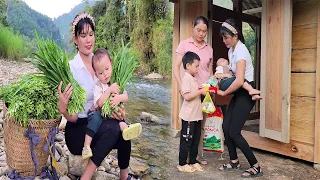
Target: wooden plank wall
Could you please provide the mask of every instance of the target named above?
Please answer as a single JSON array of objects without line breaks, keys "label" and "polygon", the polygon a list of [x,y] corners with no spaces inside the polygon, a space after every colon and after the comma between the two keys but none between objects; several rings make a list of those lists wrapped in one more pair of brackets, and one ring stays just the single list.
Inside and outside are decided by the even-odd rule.
[{"label": "wooden plank wall", "polygon": [[313,147],[314,143],[315,126],[315,117],[316,73],[317,45],[318,17],[318,8],[319,0],[298,0],[293,2],[293,19],[292,40],[291,85],[291,124],[290,139],[296,141],[300,142]]},{"label": "wooden plank wall", "polygon": [[320,5],[320,1],[316,0],[293,0],[292,43],[291,70],[291,86],[290,133],[290,143],[283,143],[265,138],[260,137],[258,134],[246,131],[241,132],[247,140],[252,148],[253,147],[305,160],[316,163],[320,163]]},{"label": "wooden plank wall", "polygon": [[[318,21],[317,40],[317,51],[316,70],[316,81],[315,100],[315,130],[314,137],[315,141],[314,148],[314,161],[312,161],[316,164],[320,164],[320,1],[317,6],[318,8]],[[317,166],[314,167],[317,168]]]}]

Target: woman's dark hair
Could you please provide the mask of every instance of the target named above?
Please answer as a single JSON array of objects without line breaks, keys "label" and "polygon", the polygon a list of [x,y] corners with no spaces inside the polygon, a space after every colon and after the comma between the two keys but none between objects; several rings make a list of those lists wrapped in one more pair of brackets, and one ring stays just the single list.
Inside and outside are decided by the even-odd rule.
[{"label": "woman's dark hair", "polygon": [[[83,32],[84,29],[86,24],[89,24],[93,32],[94,30],[95,32],[94,22],[89,18],[84,18],[80,20],[75,26],[75,32],[74,34],[76,38],[81,32]],[[75,17],[75,19],[77,18],[79,14]]]},{"label": "woman's dark hair", "polygon": [[[236,29],[238,37],[238,38],[241,42],[245,44],[245,40],[243,34],[242,35],[242,30],[240,30],[238,25],[236,23],[234,19],[228,19],[224,21],[229,24]],[[229,35],[233,37],[236,35],[232,32],[232,31],[227,28],[223,26],[221,26],[220,33],[223,36]]]},{"label": "woman's dark hair", "polygon": [[201,16],[198,16],[195,20],[193,26],[193,27],[197,26],[200,22],[204,23],[207,27],[208,29],[209,25],[208,27],[208,21],[205,17]]}]

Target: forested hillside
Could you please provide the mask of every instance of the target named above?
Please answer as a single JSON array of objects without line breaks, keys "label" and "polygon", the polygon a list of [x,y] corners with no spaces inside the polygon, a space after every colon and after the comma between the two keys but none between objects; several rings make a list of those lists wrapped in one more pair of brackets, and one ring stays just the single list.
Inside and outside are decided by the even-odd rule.
[{"label": "forested hillside", "polygon": [[55,42],[61,45],[61,39],[59,30],[50,18],[42,14],[37,12],[29,7],[25,2],[21,1],[22,0],[17,1],[9,0],[11,1],[7,1],[7,7],[6,12],[8,25],[15,31],[30,38],[30,39],[34,39],[35,37],[35,30],[37,31],[40,37],[48,38],[52,38],[56,41]]}]

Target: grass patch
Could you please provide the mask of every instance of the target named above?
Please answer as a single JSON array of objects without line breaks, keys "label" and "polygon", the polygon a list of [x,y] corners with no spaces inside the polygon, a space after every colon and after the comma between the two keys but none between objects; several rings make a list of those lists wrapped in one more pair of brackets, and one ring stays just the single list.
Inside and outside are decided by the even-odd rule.
[{"label": "grass patch", "polygon": [[27,55],[31,53],[31,50],[30,45],[26,42],[28,42],[27,38],[21,35],[17,34],[14,33],[10,28],[6,27],[0,25],[0,57],[8,59],[19,60],[23,58],[29,56]]}]

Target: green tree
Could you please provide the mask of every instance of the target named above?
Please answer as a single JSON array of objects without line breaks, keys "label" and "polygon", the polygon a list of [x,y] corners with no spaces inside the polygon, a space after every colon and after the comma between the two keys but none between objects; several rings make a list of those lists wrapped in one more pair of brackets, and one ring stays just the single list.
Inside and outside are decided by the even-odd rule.
[{"label": "green tree", "polygon": [[[95,14],[95,16],[98,20],[98,24],[96,27],[96,47],[103,47],[111,51],[113,51],[118,47],[120,47],[121,41],[122,40],[124,40],[125,44],[127,42],[129,38],[128,33],[129,35],[128,28],[128,23],[126,22],[125,11],[123,11],[124,3],[118,0],[106,0],[106,10],[104,15],[102,16],[97,15],[99,14]],[[102,13],[102,9],[100,9],[101,14]],[[96,7],[95,5],[94,8]]]},{"label": "green tree", "polygon": [[94,5],[86,10],[94,17],[96,25],[96,48],[104,47],[111,51],[115,51],[120,45],[122,39],[126,45],[130,40],[130,49],[133,54],[138,57],[140,64],[139,71],[146,72],[152,71],[159,72],[163,74],[170,74],[171,68],[172,35],[173,25],[173,12],[168,10],[168,5],[169,1],[165,0],[104,0],[100,1],[96,1]]},{"label": "green tree", "polygon": [[153,52],[154,52],[155,56],[153,63],[159,73],[169,75],[171,74],[172,60],[172,51],[173,29],[173,11],[170,11],[164,19],[158,19],[157,21],[152,29],[152,40],[151,40]]},{"label": "green tree", "polygon": [[157,67],[153,65],[156,65],[151,61],[155,59],[155,55],[152,49],[152,44],[150,40],[152,36],[152,30],[153,26],[157,24],[157,20],[165,18],[168,10],[167,7],[167,0],[155,0],[151,1],[147,0],[131,0],[128,6],[128,15],[131,19],[130,20],[130,34],[131,48],[135,54],[139,57],[142,68],[147,71],[157,71]]},{"label": "green tree", "polygon": [[61,45],[61,39],[59,29],[58,29],[50,18],[39,13],[35,11],[26,5],[25,2],[21,1],[17,2],[13,1],[8,1],[7,16],[7,20],[10,27],[15,31],[19,32],[19,33],[28,37],[31,39],[35,39],[35,29],[39,34],[39,36],[46,38],[53,38],[57,44]]},{"label": "green tree", "polygon": [[0,26],[1,24],[4,25],[8,26],[7,25],[6,17],[7,5],[5,0],[0,0]]},{"label": "green tree", "polygon": [[252,59],[253,63],[254,61],[255,54],[256,38],[255,33],[251,26],[247,23],[242,23],[242,29],[243,35],[245,39],[245,44],[248,49],[249,49]]}]

